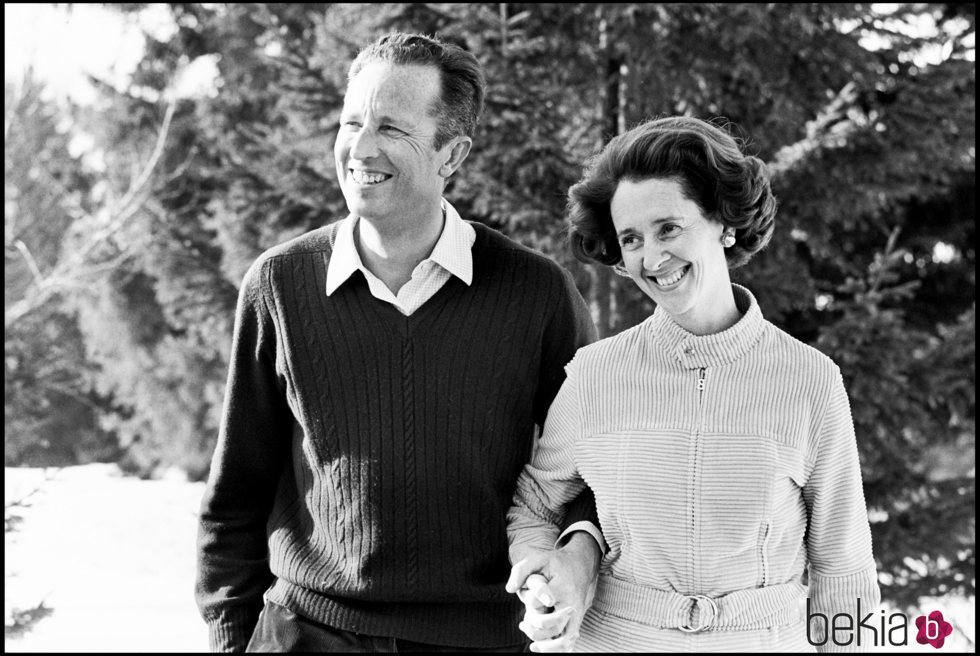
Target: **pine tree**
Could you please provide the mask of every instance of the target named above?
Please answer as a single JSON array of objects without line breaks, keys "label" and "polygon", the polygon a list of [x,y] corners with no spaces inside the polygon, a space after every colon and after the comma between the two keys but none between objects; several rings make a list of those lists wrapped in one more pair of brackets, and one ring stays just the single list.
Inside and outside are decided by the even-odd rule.
[{"label": "pine tree", "polygon": [[[605,336],[621,331],[648,317],[654,306],[628,282],[571,260],[563,240],[565,194],[586,160],[614,135],[645,119],[666,113],[725,118],[740,126],[748,150],[771,164],[780,209],[774,242],[734,276],[755,293],[767,319],[834,358],[844,374],[856,426],[884,593],[891,602],[911,606],[920,596],[974,591],[974,345],[975,81],[973,5],[921,3],[884,8],[862,4],[417,3],[360,5],[169,4],[177,29],[171,39],[151,43],[128,91],[105,90],[109,111],[99,116],[113,194],[124,195],[137,163],[146,161],[172,108],[165,150],[138,205],[102,256],[120,258],[118,267],[94,288],[98,302],[79,308],[85,345],[99,364],[98,389],[118,405],[110,425],[127,443],[138,468],[177,463],[202,477],[217,431],[236,288],[247,265],[265,248],[347,214],[333,171],[332,148],[348,65],[358,48],[390,29],[432,33],[468,48],[482,61],[489,81],[487,107],[472,153],[445,193],[466,217],[494,226],[571,268]],[[185,62],[211,56],[219,70],[212,94],[168,104],[167,91]],[[911,36],[910,24],[936,26],[934,31]],[[922,54],[932,48],[942,54],[928,63]]]},{"label": "pine tree", "polygon": [[96,416],[106,408],[105,400],[93,393],[85,375],[93,369],[73,310],[67,298],[81,281],[64,275],[71,251],[67,248],[77,218],[84,215],[93,184],[92,176],[70,151],[70,135],[60,126],[59,109],[44,97],[44,88],[29,69],[19,84],[5,83],[5,465],[64,465],[116,457],[117,449],[114,438],[99,429]]}]

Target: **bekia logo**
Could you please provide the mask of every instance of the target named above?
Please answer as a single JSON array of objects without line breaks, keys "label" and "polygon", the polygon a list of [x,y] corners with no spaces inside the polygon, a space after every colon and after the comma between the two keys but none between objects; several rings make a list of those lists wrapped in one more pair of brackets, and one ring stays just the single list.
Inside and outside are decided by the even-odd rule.
[{"label": "bekia logo", "polygon": [[927,616],[920,616],[915,619],[915,623],[918,630],[916,641],[920,644],[928,644],[937,649],[941,648],[944,644],[945,638],[951,634],[953,630],[952,625],[945,621],[942,614],[938,609],[932,612]]},{"label": "bekia logo", "polygon": [[[812,612],[810,599],[807,599],[807,641],[814,646],[823,646],[830,642],[838,646],[856,645],[893,646],[903,646],[908,644],[908,617],[903,613],[896,612],[886,616],[885,611],[881,610],[876,618],[874,611],[862,616],[861,599],[856,600],[855,614],[839,613],[830,618],[824,613]],[[918,631],[916,641],[920,644],[928,644],[937,649],[943,647],[945,640],[953,631],[952,625],[945,620],[940,610],[935,610],[928,614],[915,618],[915,625]]]}]

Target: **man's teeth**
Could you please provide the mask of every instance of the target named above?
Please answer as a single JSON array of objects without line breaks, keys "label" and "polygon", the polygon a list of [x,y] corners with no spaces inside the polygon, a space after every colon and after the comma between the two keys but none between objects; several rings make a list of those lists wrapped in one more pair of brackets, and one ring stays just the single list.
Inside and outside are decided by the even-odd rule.
[{"label": "man's teeth", "polygon": [[370,173],[358,170],[351,170],[351,177],[355,183],[362,184],[375,184],[384,181],[390,177],[389,175],[377,173]]},{"label": "man's teeth", "polygon": [[687,268],[679,269],[669,276],[663,277],[656,277],[655,279],[658,285],[663,286],[669,286],[674,284],[680,280],[685,275]]}]

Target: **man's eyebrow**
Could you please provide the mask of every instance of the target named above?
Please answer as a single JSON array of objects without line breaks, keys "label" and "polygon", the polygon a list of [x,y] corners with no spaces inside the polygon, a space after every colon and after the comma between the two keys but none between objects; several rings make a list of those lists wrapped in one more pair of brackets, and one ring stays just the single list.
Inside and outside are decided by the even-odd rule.
[{"label": "man's eyebrow", "polygon": [[[399,118],[388,115],[382,115],[377,118],[378,124],[384,124],[401,125],[405,123],[405,121]],[[342,110],[340,114],[340,119],[361,118],[361,113],[355,110],[345,111]]]}]

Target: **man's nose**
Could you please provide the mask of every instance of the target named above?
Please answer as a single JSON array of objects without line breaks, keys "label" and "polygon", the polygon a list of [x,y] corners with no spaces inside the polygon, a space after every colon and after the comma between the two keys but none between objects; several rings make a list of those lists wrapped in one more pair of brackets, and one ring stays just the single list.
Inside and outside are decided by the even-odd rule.
[{"label": "man's nose", "polygon": [[351,136],[350,147],[349,153],[352,159],[361,160],[366,160],[375,157],[378,153],[377,135],[373,129],[362,126],[358,131]]}]

